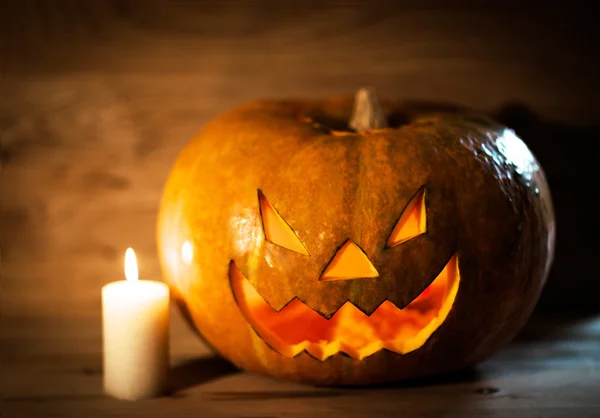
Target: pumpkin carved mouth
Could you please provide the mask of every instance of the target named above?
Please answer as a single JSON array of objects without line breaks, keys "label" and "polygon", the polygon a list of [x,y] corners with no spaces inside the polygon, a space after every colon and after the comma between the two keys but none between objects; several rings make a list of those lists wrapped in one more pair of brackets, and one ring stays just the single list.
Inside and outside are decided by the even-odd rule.
[{"label": "pumpkin carved mouth", "polygon": [[236,301],[245,319],[268,345],[284,356],[293,357],[305,351],[317,359],[323,361],[335,354],[342,352],[355,359],[360,360],[383,349],[400,354],[405,354],[421,347],[445,320],[455,300],[460,280],[457,258],[455,253],[431,284],[405,308],[399,309],[391,301],[384,301],[371,315],[367,315],[351,302],[346,302],[328,319],[312,309],[296,297],[278,312],[270,306],[241,272],[233,260],[229,267],[229,276]]}]

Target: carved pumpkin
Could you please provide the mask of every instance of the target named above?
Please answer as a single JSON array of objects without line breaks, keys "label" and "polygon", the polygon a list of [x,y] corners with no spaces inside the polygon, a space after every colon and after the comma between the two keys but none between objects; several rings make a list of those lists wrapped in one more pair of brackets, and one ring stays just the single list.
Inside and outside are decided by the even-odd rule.
[{"label": "carved pumpkin", "polygon": [[378,383],[454,370],[479,362],[507,343],[528,319],[541,291],[550,266],[554,247],[554,217],[547,184],[538,162],[514,132],[482,116],[456,113],[405,114],[405,123],[394,125],[402,111],[391,103],[385,105],[385,118],[393,126],[358,132],[348,127],[354,103],[349,97],[318,102],[264,101],[239,107],[213,120],[181,153],[168,179],[161,205],[158,230],[159,251],[165,278],[188,320],[216,350],[239,367],[252,371],[311,383],[352,385]]}]

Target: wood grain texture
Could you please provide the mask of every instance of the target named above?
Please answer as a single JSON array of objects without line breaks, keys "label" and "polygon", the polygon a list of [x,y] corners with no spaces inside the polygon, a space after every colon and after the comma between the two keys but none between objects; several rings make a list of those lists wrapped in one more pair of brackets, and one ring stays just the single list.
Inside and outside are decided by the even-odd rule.
[{"label": "wood grain texture", "polygon": [[507,349],[475,369],[443,377],[375,388],[318,388],[274,380],[238,371],[223,360],[213,356],[189,331],[178,315],[173,315],[171,339],[172,350],[171,391],[169,396],[136,402],[119,401],[103,396],[102,384],[100,318],[92,307],[71,318],[50,318],[4,317],[2,324],[0,383],[0,414],[4,417],[96,417],[100,416],[155,417],[173,416],[182,417],[372,417],[376,416],[437,417],[600,417],[600,352],[597,347],[600,336],[600,320],[597,316],[576,318],[539,317],[533,320],[517,340]]},{"label": "wood grain texture", "polygon": [[[423,101],[450,102],[496,113],[519,101],[531,113],[513,122],[533,132],[530,143],[547,170],[558,207],[557,275],[550,280],[550,301],[578,306],[580,298],[595,301],[590,292],[574,293],[573,279],[558,279],[563,274],[575,275],[577,285],[594,286],[592,256],[599,248],[579,214],[592,215],[600,203],[572,204],[580,191],[597,185],[592,174],[571,178],[572,174],[593,170],[593,160],[569,145],[574,130],[600,119],[598,107],[588,92],[598,85],[593,56],[587,53],[589,26],[560,9],[524,10],[517,8],[428,7],[410,3],[400,7],[373,2],[328,3],[228,2],[218,6],[210,2],[9,2],[2,16],[2,91],[0,109],[2,132],[2,184],[1,225],[3,309],[44,313],[58,309],[65,312],[93,302],[102,284],[121,277],[123,249],[132,245],[139,254],[142,277],[159,278],[154,235],[158,200],[172,162],[184,144],[211,118],[235,104],[261,97],[320,97],[331,94],[352,94],[358,85],[372,85],[386,97]],[[561,133],[542,124],[547,119],[568,127]],[[560,244],[562,236],[570,243],[582,242],[576,251]],[[595,139],[583,131],[577,134],[586,145]]]},{"label": "wood grain texture", "polygon": [[[465,1],[454,2],[451,8],[441,2],[380,2],[174,1],[97,1],[3,0],[0,16],[0,183],[0,333],[2,398],[0,412],[4,416],[200,416],[302,416],[371,415],[374,409],[384,414],[411,409],[422,416],[515,416],[515,411],[531,409],[544,416],[598,416],[594,394],[598,392],[597,332],[575,341],[520,343],[486,366],[497,373],[471,383],[370,391],[356,396],[334,391],[315,392],[241,374],[228,375],[185,391],[186,395],[131,405],[100,398],[99,333],[100,289],[103,284],[123,277],[123,253],[129,245],[137,250],[142,278],[159,278],[154,231],[158,201],[171,164],[183,145],[211,118],[231,106],[260,97],[319,97],[332,94],[352,94],[358,86],[372,85],[386,98],[456,103],[495,113],[524,135],[546,169],[557,207],[558,229],[557,260],[543,299],[550,308],[589,305],[598,309],[598,283],[595,264],[600,228],[596,220],[600,202],[587,194],[598,187],[595,153],[589,151],[600,136],[599,61],[595,41],[599,32],[593,12],[549,4],[539,7],[502,2],[503,7]],[[196,358],[206,352],[188,332],[174,330],[175,362],[191,360],[191,370],[228,371],[226,364]],[[472,393],[489,384],[502,390],[486,395]]]}]

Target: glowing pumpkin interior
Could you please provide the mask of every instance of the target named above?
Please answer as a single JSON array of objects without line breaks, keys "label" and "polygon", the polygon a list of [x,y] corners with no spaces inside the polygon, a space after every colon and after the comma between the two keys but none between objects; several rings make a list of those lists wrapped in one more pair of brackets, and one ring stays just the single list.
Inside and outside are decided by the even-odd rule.
[{"label": "glowing pumpkin interior", "polygon": [[[271,307],[246,278],[234,262],[230,263],[229,275],[236,300],[244,317],[266,343],[283,355],[292,357],[306,351],[319,360],[324,360],[339,352],[343,352],[356,359],[362,359],[380,350],[385,349],[400,354],[405,354],[422,346],[447,317],[457,294],[460,279],[457,256],[453,255],[432,283],[407,306],[401,310],[389,301],[385,301],[369,316],[350,302],[346,302],[328,319],[295,298],[279,311]],[[352,240],[348,240],[337,252],[321,276],[319,280],[377,279],[378,273],[366,254]],[[308,252],[297,235],[259,190],[259,201],[265,236],[269,241],[308,256]],[[389,248],[425,232],[426,223],[425,202],[425,192],[422,188],[407,206],[386,243]]]},{"label": "glowing pumpkin interior", "polygon": [[347,280],[361,278],[373,278],[378,277],[378,272],[370,261],[367,256],[358,245],[351,240],[347,240],[341,248],[340,248],[323,273],[320,279],[325,281],[338,280]]},{"label": "glowing pumpkin interior", "polygon": [[387,242],[387,247],[393,247],[419,235],[426,232],[426,221],[425,198],[425,190],[423,187],[411,200],[402,214],[391,234]]}]

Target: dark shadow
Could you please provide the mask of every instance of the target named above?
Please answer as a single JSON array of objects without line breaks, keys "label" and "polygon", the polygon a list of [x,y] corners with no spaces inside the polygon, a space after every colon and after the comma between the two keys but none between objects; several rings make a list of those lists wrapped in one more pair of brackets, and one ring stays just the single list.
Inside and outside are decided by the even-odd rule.
[{"label": "dark shadow", "polygon": [[[311,386],[306,386],[307,390],[287,391],[236,392],[210,392],[210,399],[214,401],[257,401],[275,399],[305,399],[326,398],[344,396],[353,396],[362,391],[368,391],[380,389],[394,389],[413,388],[476,382],[480,379],[480,375],[475,368],[470,368],[461,371],[428,377],[417,378],[394,383],[390,383],[378,385],[352,386]],[[494,393],[498,389],[481,386],[483,387],[476,389],[488,393]]]},{"label": "dark shadow", "polygon": [[452,385],[456,384],[477,382],[482,377],[476,367],[472,367],[452,372],[403,380],[398,382],[393,382],[376,385],[356,386],[346,387],[347,390],[361,390],[384,389],[398,389],[413,388],[435,386]]},{"label": "dark shadow", "polygon": [[204,383],[238,372],[237,368],[222,358],[217,356],[199,358],[187,361],[176,366],[170,370],[169,377],[169,390],[168,392],[170,396],[177,396],[178,392],[192,387]]},{"label": "dark shadow", "polygon": [[582,323],[599,318],[599,314],[597,309],[576,310],[555,312],[551,312],[541,305],[535,312],[524,327],[515,338],[511,344],[514,345],[524,343],[581,338],[579,328]]},{"label": "dark shadow", "polygon": [[597,256],[600,252],[600,242],[597,238],[600,232],[600,222],[594,221],[600,211],[600,199],[596,196],[600,188],[600,174],[598,154],[594,152],[600,142],[600,125],[592,126],[577,126],[544,119],[524,105],[517,103],[509,103],[498,110],[494,116],[498,121],[513,129],[519,135],[532,151],[545,171],[553,199],[556,222],[556,248],[553,266],[538,306],[538,311],[570,310],[581,316],[600,311],[597,295],[600,291],[600,283],[597,279]]},{"label": "dark shadow", "polygon": [[340,389],[339,390],[335,390],[324,388],[316,388],[309,390],[287,391],[272,391],[250,392],[211,392],[208,399],[215,401],[258,401],[278,399],[300,399],[325,398],[348,395],[348,391]]},{"label": "dark shadow", "polygon": [[448,102],[439,102],[421,101],[407,100],[399,103],[395,108],[396,110],[389,115],[388,122],[391,127],[398,127],[402,125],[410,123],[417,115],[421,116],[430,113],[458,113],[469,109],[462,106]]}]

